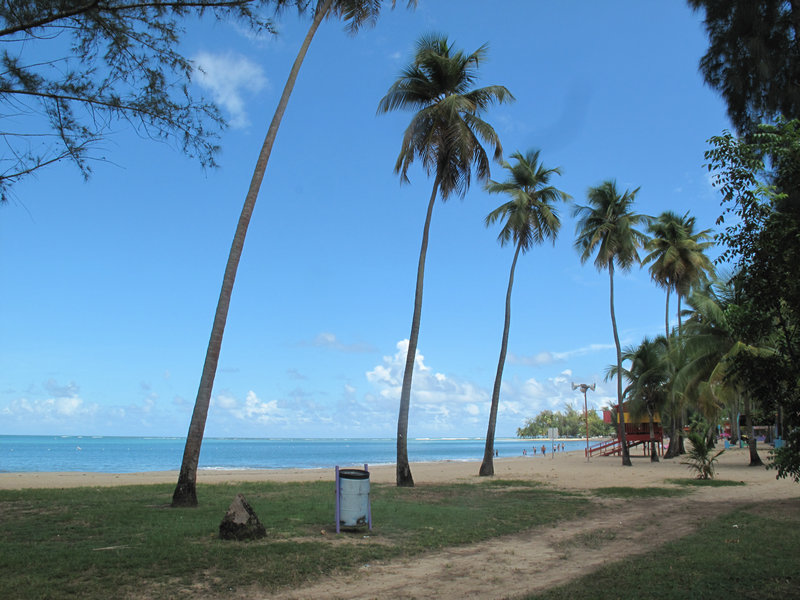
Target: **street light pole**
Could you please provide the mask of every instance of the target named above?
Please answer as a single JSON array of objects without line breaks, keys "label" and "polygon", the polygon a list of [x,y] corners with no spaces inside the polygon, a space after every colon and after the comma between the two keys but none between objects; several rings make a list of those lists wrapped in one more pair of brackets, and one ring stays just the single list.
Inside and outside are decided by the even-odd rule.
[{"label": "street light pole", "polygon": [[589,432],[588,415],[587,392],[590,388],[593,392],[595,389],[595,383],[590,384],[575,384],[573,381],[572,386],[572,390],[579,389],[583,393],[584,397],[585,420],[586,426],[586,452],[587,463],[590,459],[589,452]]}]

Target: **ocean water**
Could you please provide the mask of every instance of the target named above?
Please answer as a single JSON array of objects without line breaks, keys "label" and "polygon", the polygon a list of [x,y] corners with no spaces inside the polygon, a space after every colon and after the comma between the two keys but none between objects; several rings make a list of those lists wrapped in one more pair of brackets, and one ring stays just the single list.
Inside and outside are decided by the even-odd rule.
[{"label": "ocean water", "polygon": [[[39,472],[62,471],[120,473],[177,470],[180,466],[185,442],[184,438],[57,436],[0,436],[0,472]],[[270,439],[206,438],[203,442],[199,465],[200,469],[332,468],[338,466],[393,464],[396,457],[396,443],[393,438],[311,439]],[[408,448],[410,462],[443,461],[481,461],[485,440],[478,438],[409,439]],[[534,445],[539,449],[545,443],[550,454],[550,440],[521,440],[514,438],[496,439],[495,447],[501,457],[522,455],[525,450],[529,456]],[[564,441],[566,451],[584,451],[585,440]],[[542,459],[538,451],[534,458]]]}]

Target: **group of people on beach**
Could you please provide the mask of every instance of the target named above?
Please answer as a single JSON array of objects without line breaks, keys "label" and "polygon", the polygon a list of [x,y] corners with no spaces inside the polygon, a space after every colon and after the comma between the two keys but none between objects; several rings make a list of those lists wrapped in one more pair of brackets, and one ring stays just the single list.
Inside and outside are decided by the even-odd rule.
[{"label": "group of people on beach", "polygon": [[[553,453],[560,451],[565,451],[565,443],[553,443],[552,448]],[[547,448],[545,444],[542,444],[540,450],[542,456],[546,456]],[[532,450],[534,457],[537,453],[537,447],[533,445]],[[523,449],[523,454],[524,456],[528,454],[527,449]]]}]

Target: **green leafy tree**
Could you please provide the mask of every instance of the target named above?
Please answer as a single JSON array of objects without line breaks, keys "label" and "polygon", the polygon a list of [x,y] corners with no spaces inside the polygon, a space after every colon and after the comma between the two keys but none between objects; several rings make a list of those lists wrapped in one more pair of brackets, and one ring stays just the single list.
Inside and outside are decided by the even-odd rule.
[{"label": "green leafy tree", "polygon": [[213,166],[217,149],[217,132],[224,122],[215,105],[191,95],[189,85],[194,65],[179,51],[184,22],[209,14],[219,20],[234,20],[256,32],[272,31],[271,22],[257,15],[271,0],[120,0],[90,1],[44,0],[6,0],[0,4],[0,63],[0,111],[7,117],[25,114],[27,118],[5,118],[1,136],[5,150],[0,159],[0,200],[4,200],[15,183],[45,167],[61,161],[72,162],[86,179],[90,176],[93,152],[119,123],[127,124],[142,136],[174,144],[205,166]]},{"label": "green leafy tree", "polygon": [[[532,438],[546,436],[549,428],[558,428],[559,434],[564,437],[583,437],[586,432],[586,421],[587,417],[582,410],[577,410],[574,406],[567,404],[563,413],[560,411],[544,410],[535,417],[526,419],[523,427],[517,429],[517,437],[524,438]],[[589,435],[593,437],[609,436],[615,429],[609,424],[604,422],[594,409],[588,411]]]},{"label": "green leafy tree", "polygon": [[[627,190],[621,194],[617,190],[615,181],[609,180],[596,187],[590,188],[587,195],[589,205],[576,207],[575,214],[579,219],[576,229],[577,235],[575,246],[580,253],[581,262],[585,263],[592,255],[596,253],[594,263],[598,270],[608,270],[610,286],[610,311],[617,358],[617,370],[621,371],[621,350],[614,306],[614,277],[615,265],[625,271],[629,270],[633,264],[639,262],[638,250],[647,242],[647,236],[635,228],[648,223],[648,217],[633,212],[633,204],[639,188],[632,191]],[[625,437],[625,429],[621,419],[617,419],[619,435],[622,446],[622,465],[632,466]],[[617,401],[619,414],[623,414],[622,381],[617,377]]]},{"label": "green leafy tree", "polygon": [[709,49],[700,61],[700,69],[708,85],[720,92],[728,107],[728,114],[737,130],[743,133],[753,131],[757,125],[781,115],[788,119],[800,118],[800,49],[800,4],[794,1],[774,0],[689,0],[689,5],[696,11],[704,11],[704,22],[709,38]]},{"label": "green leafy tree", "polygon": [[[194,408],[190,423],[178,480],[172,499],[172,506],[197,506],[196,479],[199,456],[231,298],[236,275],[247,231],[278,131],[301,67],[315,33],[325,18],[338,18],[345,21],[347,30],[353,34],[366,24],[373,24],[377,18],[383,3],[379,0],[320,0],[315,3],[298,3],[299,8],[312,7],[313,19],[305,38],[297,54],[260,151],[235,232],[224,275]],[[415,0],[409,0],[409,6],[415,5]],[[284,0],[281,5],[293,4]]]},{"label": "green leafy tree", "polygon": [[418,158],[426,171],[434,180],[426,215],[418,264],[413,314],[400,400],[397,435],[397,486],[414,486],[408,459],[407,434],[412,380],[420,327],[425,263],[432,212],[437,196],[445,201],[453,195],[463,197],[469,189],[473,168],[479,180],[486,181],[490,174],[489,159],[481,142],[494,146],[494,158],[499,160],[502,155],[500,140],[493,128],[480,117],[491,104],[512,101],[513,97],[505,87],[496,85],[472,89],[480,63],[485,59],[487,49],[485,45],[469,55],[455,49],[445,36],[427,34],[418,40],[414,59],[379,102],[378,113],[384,113],[399,109],[416,111],[404,135],[395,170],[404,182],[408,181],[408,168]]},{"label": "green leafy tree", "polygon": [[800,121],[778,120],[775,124],[761,126],[748,138],[738,138],[727,132],[710,139],[706,157],[715,185],[722,195],[723,219],[730,215],[734,217],[719,236],[728,249],[722,256],[736,265],[735,287],[739,290],[738,311],[731,320],[744,337],[775,350],[773,355],[742,354],[735,359],[735,370],[747,383],[753,398],[765,412],[774,412],[785,446],[774,453],[771,467],[777,468],[779,477],[790,477],[800,482],[800,329],[800,204]]},{"label": "green leafy tree", "polygon": [[490,181],[486,188],[488,192],[505,194],[511,198],[486,217],[486,226],[501,220],[505,221],[497,239],[502,246],[512,243],[516,246],[510,271],[505,304],[505,315],[500,354],[492,395],[484,456],[479,472],[481,476],[493,475],[494,440],[502,377],[507,350],[511,315],[511,297],[518,256],[549,239],[554,243],[561,225],[554,203],[568,201],[570,196],[549,184],[552,176],[561,174],[560,168],[547,168],[539,161],[540,151],[532,150],[523,155],[518,151],[511,156],[514,165],[504,162],[502,166],[510,172],[508,179],[501,183]]}]

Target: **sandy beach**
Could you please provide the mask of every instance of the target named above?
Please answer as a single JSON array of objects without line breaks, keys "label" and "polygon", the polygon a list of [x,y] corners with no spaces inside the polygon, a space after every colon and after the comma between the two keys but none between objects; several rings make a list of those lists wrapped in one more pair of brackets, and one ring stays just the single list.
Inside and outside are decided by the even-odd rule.
[{"label": "sandy beach", "polygon": [[[588,461],[580,452],[571,452],[532,456],[504,457],[495,459],[495,477],[507,479],[536,480],[566,489],[589,489],[611,486],[664,486],[667,479],[690,478],[691,474],[686,465],[675,459],[652,464],[647,456],[632,454],[633,467],[622,467],[619,457],[595,457]],[[115,474],[107,473],[58,472],[0,473],[0,489],[90,487],[166,483],[177,482],[177,471],[155,472]],[[756,497],[774,498],[800,496],[800,485],[787,480],[776,480],[775,471],[749,467],[748,450],[735,448],[726,451],[718,460],[718,478],[745,482],[754,485],[745,487]],[[198,484],[230,483],[240,481],[269,481],[280,482],[334,480],[334,469],[325,469],[225,470],[202,470],[198,472]],[[479,462],[442,461],[427,463],[412,463],[412,473],[417,484],[478,481]],[[395,465],[370,466],[371,481],[377,484],[392,484],[395,477]],[[763,448],[760,454],[765,461],[768,453]],[[359,467],[363,465],[339,465],[343,467]]]}]

